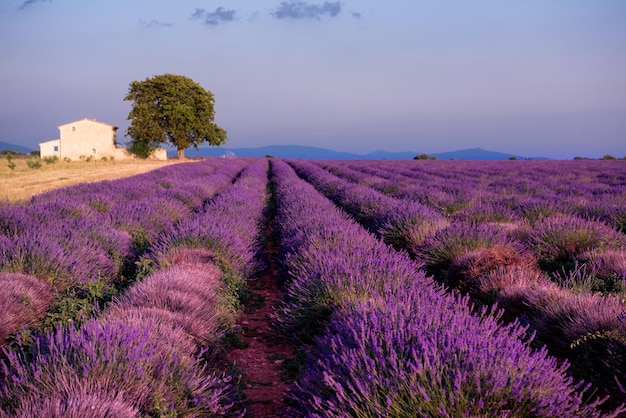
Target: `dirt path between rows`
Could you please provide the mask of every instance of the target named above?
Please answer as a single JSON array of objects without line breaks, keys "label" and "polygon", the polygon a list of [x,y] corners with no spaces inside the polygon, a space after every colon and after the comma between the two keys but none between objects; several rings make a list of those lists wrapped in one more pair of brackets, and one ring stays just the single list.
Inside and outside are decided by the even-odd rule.
[{"label": "dirt path between rows", "polygon": [[292,344],[277,336],[271,327],[271,315],[282,300],[284,293],[277,279],[278,269],[276,265],[276,249],[273,239],[271,239],[271,225],[266,232],[266,238],[267,246],[264,252],[267,259],[267,268],[260,275],[249,282],[249,289],[253,294],[252,301],[248,305],[239,319],[238,324],[242,332],[239,346],[244,348],[232,348],[228,355],[228,360],[243,373],[244,392],[247,397],[247,417],[285,417],[286,405],[284,398],[292,382],[282,379],[284,360],[294,358],[294,348]]}]

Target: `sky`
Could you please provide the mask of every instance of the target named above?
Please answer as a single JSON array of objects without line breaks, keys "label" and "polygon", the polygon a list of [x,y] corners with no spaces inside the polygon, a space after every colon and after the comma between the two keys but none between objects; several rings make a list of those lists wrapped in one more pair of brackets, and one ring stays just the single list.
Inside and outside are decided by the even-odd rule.
[{"label": "sky", "polygon": [[569,159],[576,157],[626,156],[626,0],[363,0],[327,1],[313,0],[0,0],[0,141],[38,149],[38,143],[59,137],[58,126],[87,117],[118,126],[118,142],[124,143],[131,103],[123,100],[131,83],[169,72],[187,76],[215,95],[215,122],[229,133],[227,147],[258,147],[268,145],[307,145],[363,154],[377,150],[436,153],[476,147],[530,157]]}]

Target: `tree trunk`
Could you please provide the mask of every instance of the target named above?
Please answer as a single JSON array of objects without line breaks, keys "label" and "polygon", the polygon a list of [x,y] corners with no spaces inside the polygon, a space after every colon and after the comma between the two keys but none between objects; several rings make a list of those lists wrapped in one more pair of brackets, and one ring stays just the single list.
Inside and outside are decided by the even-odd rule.
[{"label": "tree trunk", "polygon": [[184,151],[186,150],[179,148],[177,151],[177,156],[179,160],[183,160],[185,158],[184,155]]}]

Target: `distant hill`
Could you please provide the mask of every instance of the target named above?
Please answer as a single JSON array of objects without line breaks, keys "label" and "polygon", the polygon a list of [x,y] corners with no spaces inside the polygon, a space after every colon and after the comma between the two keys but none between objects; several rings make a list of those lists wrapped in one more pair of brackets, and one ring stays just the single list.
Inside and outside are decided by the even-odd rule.
[{"label": "distant hill", "polygon": [[[513,154],[491,151],[486,150],[479,148],[469,148],[471,149],[466,149],[449,152],[435,153],[430,155],[437,157],[440,160],[448,160],[452,159],[467,160],[506,160],[512,157],[519,159],[528,159],[528,157],[521,156]],[[532,159],[548,159],[541,157],[531,158]]]},{"label": "distant hill", "polygon": [[9,143],[3,142],[0,141],[0,151],[9,150],[16,151],[24,154],[28,154],[34,150],[27,147],[26,147]]},{"label": "distant hill", "polygon": [[390,152],[383,150],[378,150],[364,155],[365,159],[372,159],[381,160],[385,159],[394,160],[401,160],[412,159],[420,153],[410,152]]},{"label": "distant hill", "polygon": [[[360,154],[335,151],[323,148],[295,145],[275,145],[266,147],[248,148],[208,147],[196,149],[189,149],[184,152],[187,157],[217,157],[231,155],[245,157],[261,157],[270,155],[281,158],[316,159],[329,159],[380,160],[384,159],[391,160],[405,160],[412,159],[420,152],[391,152],[380,150],[365,154]],[[528,157],[486,150],[479,148],[473,148],[447,152],[429,154],[440,160],[458,159],[463,160],[506,160],[512,157],[519,159],[527,159]],[[168,155],[172,157],[176,155],[176,151],[168,151]],[[543,157],[534,157],[530,159],[548,159]]]},{"label": "distant hill", "polygon": [[[253,148],[239,148],[213,147],[199,148],[198,150],[192,149],[185,150],[185,157],[193,157],[197,156],[206,157],[212,156],[217,157],[228,155],[232,155],[240,157],[262,157],[268,155],[280,158],[311,159],[365,159],[363,155],[356,154],[345,152],[340,152],[327,149],[307,146],[291,145],[275,145]],[[177,151],[168,151],[168,156],[175,156]]]}]

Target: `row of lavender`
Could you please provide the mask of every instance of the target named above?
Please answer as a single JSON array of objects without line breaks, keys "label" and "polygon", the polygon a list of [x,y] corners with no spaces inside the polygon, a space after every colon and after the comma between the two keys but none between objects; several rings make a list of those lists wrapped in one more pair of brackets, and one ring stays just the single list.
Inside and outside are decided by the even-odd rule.
[{"label": "row of lavender", "polygon": [[243,160],[227,163],[221,159],[199,164],[181,164],[171,166],[131,178],[79,185],[42,194],[21,205],[0,202],[0,294],[4,307],[0,315],[0,345],[10,336],[34,323],[44,315],[45,328],[52,329],[56,323],[81,320],[89,316],[96,303],[106,302],[126,280],[134,275],[135,262],[160,233],[201,207],[205,200],[227,187],[248,162]]},{"label": "row of lavender", "polygon": [[[450,288],[469,294],[477,301],[490,305],[496,302],[505,309],[507,318],[523,320],[537,333],[536,345],[547,344],[552,354],[569,360],[574,364],[570,371],[578,378],[584,378],[622,402],[626,399],[622,386],[626,375],[626,308],[622,300],[622,284],[626,277],[626,255],[624,234],[604,223],[558,212],[558,208],[550,207],[554,212],[551,216],[527,219],[517,224],[469,221],[462,217],[447,217],[433,208],[411,199],[400,199],[375,191],[371,185],[390,191],[384,178],[373,176],[371,172],[382,169],[354,162],[328,162],[316,164],[293,160],[299,173],[357,219],[395,247],[406,251],[423,264],[425,270]],[[395,175],[398,189],[436,187],[428,183],[420,184],[415,179],[400,181]],[[620,171],[615,170],[610,177],[614,183],[620,178]],[[487,175],[468,171],[470,179]],[[389,173],[393,173],[391,166],[378,161]],[[478,189],[473,191],[480,200],[484,191]],[[323,166],[342,178],[333,175],[319,167]],[[615,296],[606,293],[611,290],[619,293]],[[614,194],[613,201],[624,197]],[[603,295],[591,291],[604,290]]]},{"label": "row of lavender", "polygon": [[88,416],[239,416],[246,412],[234,399],[237,395],[217,358],[219,338],[234,321],[237,310],[235,293],[256,266],[255,255],[259,247],[259,231],[264,221],[267,195],[267,161],[259,160],[247,166],[234,184],[193,214],[182,219],[159,236],[149,248],[149,257],[144,260],[154,272],[115,299],[98,318],[86,322],[80,328],[62,327],[37,339],[34,350],[7,351],[0,394],[1,415],[33,417]]},{"label": "row of lavender", "polygon": [[287,296],[277,313],[275,324],[280,332],[308,341],[311,335],[316,335],[303,372],[289,395],[294,407],[289,413],[300,416],[600,416],[597,403],[583,405],[584,388],[566,376],[565,367],[559,364],[543,350],[532,350],[524,339],[525,329],[517,324],[500,326],[497,317],[485,310],[477,314],[472,313],[466,299],[448,295],[419,269],[420,265],[410,260],[406,254],[395,252],[352,220],[295,173],[285,162],[273,159],[272,168],[277,210],[276,218],[281,240],[280,259],[288,275]]},{"label": "row of lavender", "polygon": [[621,161],[530,161],[504,162],[468,161],[440,162],[378,161],[365,163],[358,161],[327,161],[321,165],[351,180],[362,183],[391,196],[418,201],[438,210],[452,219],[480,222],[498,222],[532,220],[556,213],[565,213],[589,219],[601,220],[624,232],[626,231],[626,167]]}]

